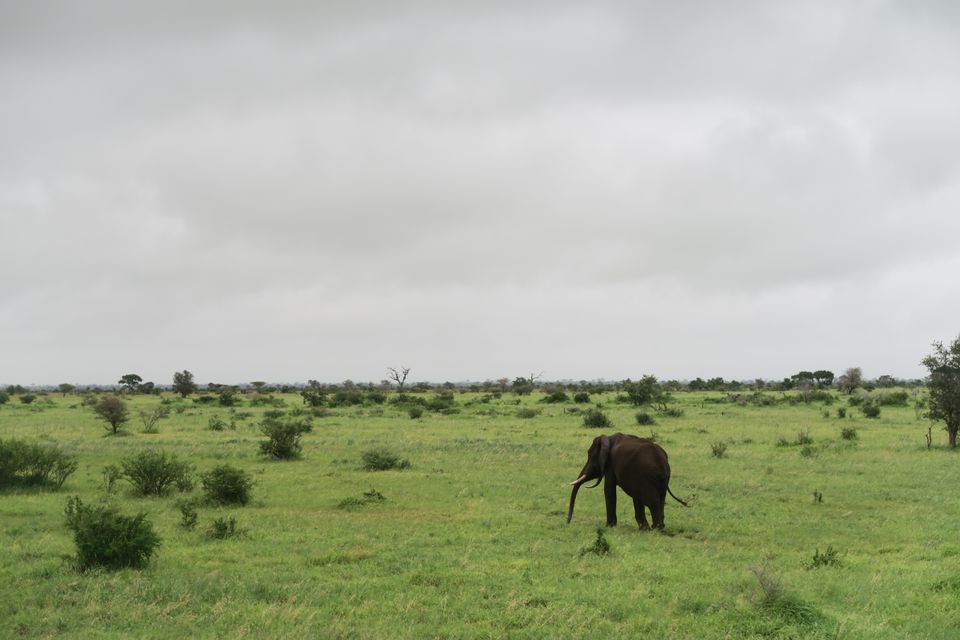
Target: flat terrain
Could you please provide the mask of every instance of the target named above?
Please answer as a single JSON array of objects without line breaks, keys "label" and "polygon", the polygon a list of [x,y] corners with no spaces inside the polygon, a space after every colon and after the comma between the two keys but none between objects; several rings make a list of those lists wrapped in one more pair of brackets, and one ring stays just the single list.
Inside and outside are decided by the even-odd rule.
[{"label": "flat terrain", "polygon": [[[806,638],[883,639],[960,637],[960,457],[944,448],[946,435],[935,426],[933,450],[925,446],[926,421],[917,418],[913,407],[883,407],[880,419],[867,419],[840,395],[834,404],[736,404],[720,393],[677,393],[674,404],[684,413],[641,428],[633,417],[638,410],[608,394],[591,397],[613,419],[613,429],[585,429],[576,410],[589,405],[541,403],[542,395],[489,397],[476,393],[457,393],[455,414],[424,413],[418,420],[392,404],[331,408],[328,416],[315,418],[299,461],[272,461],[259,456],[261,407],[221,408],[165,395],[171,413],[153,434],[141,433],[135,410],[159,406],[160,396],[132,396],[132,418],[121,435],[109,435],[80,397],[52,395],[25,406],[14,398],[0,409],[0,437],[55,444],[78,454],[80,467],[59,492],[17,488],[0,494],[0,637],[195,638],[230,637],[409,638]],[[637,531],[629,499],[619,494],[619,526],[604,531],[610,554],[586,553],[604,522],[603,489],[580,490],[573,521],[565,523],[569,491],[594,436],[615,431],[655,437],[670,454],[673,492],[692,503],[687,509],[668,498],[664,533]],[[251,505],[228,509],[202,505],[196,529],[182,529],[176,494],[163,498],[135,498],[122,480],[110,494],[104,488],[102,468],[149,446],[176,454],[201,472],[224,462],[249,470],[256,481]],[[145,510],[164,542],[147,569],[79,573],[71,567],[74,545],[64,522],[64,505],[71,494],[91,503],[108,498],[130,514]],[[411,462],[408,470],[361,471],[362,451],[384,445]],[[245,536],[216,541],[205,534],[214,518],[234,516]],[[275,396],[288,412],[303,407],[299,395]],[[237,427],[213,432],[207,425],[215,413]],[[517,416],[521,406],[541,410],[532,419]],[[370,489],[382,493],[384,501],[362,501]],[[856,440],[841,439],[843,427],[856,429]],[[777,444],[793,442],[806,431],[813,444]],[[727,446],[721,459],[711,453],[718,442]]]}]

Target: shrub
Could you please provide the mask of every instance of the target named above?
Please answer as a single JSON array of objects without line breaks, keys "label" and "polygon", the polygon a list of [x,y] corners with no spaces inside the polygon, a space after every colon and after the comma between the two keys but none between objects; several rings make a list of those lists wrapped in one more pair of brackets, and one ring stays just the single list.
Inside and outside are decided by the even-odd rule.
[{"label": "shrub", "polygon": [[537,409],[529,407],[522,407],[517,410],[516,414],[518,418],[525,419],[530,419],[534,418],[540,414],[540,411]]},{"label": "shrub", "polygon": [[154,434],[159,432],[158,424],[159,420],[168,416],[170,412],[169,408],[162,406],[157,407],[150,411],[144,410],[140,410],[138,413],[143,424],[142,433]]},{"label": "shrub", "polygon": [[223,431],[227,428],[235,429],[236,427],[232,422],[228,424],[220,415],[213,414],[208,418],[208,429],[215,431]]},{"label": "shrub", "polygon": [[637,424],[643,426],[656,424],[655,418],[648,413],[644,412],[638,412],[635,417]]},{"label": "shrub", "polygon": [[798,432],[795,442],[795,444],[800,445],[808,445],[813,443],[812,437],[810,437],[808,432],[803,430]]},{"label": "shrub", "polygon": [[879,419],[881,412],[880,406],[876,404],[863,404],[861,410],[865,417],[873,419]]},{"label": "shrub", "polygon": [[541,400],[542,402],[549,403],[561,403],[569,401],[569,396],[563,390],[557,390],[550,393]]},{"label": "shrub", "polygon": [[680,408],[676,407],[669,407],[661,411],[661,414],[670,417],[682,417],[684,414],[684,410]]},{"label": "shrub", "polygon": [[580,392],[574,393],[573,400],[574,402],[580,404],[585,404],[590,402],[590,394],[586,392]]},{"label": "shrub", "polygon": [[60,489],[66,480],[78,467],[77,457],[54,447],[28,443],[21,440],[11,439],[5,441],[0,439],[0,488],[17,485],[26,485],[45,486]]},{"label": "shrub", "polygon": [[423,408],[419,406],[415,406],[409,408],[407,413],[411,419],[417,419],[421,418],[424,412]]},{"label": "shrub", "polygon": [[128,410],[125,402],[117,396],[112,394],[109,394],[102,397],[93,407],[94,412],[103,420],[107,423],[108,430],[115,434],[119,431],[120,426],[128,420]]},{"label": "shrub", "polygon": [[611,421],[608,416],[598,409],[591,408],[583,414],[583,426],[587,428],[610,428],[613,426]]},{"label": "shrub", "polygon": [[804,567],[809,570],[827,566],[838,566],[842,563],[839,552],[828,545],[827,549],[821,554],[817,548],[810,563],[805,564]]},{"label": "shrub", "polygon": [[711,444],[711,452],[714,457],[719,459],[724,457],[728,446],[724,441],[718,441]]},{"label": "shrub", "polygon": [[115,485],[117,481],[123,478],[123,471],[115,465],[111,464],[104,466],[102,474],[104,489],[107,493],[112,493]]},{"label": "shrub", "polygon": [[844,427],[841,431],[841,439],[850,441],[858,439],[858,434],[856,429],[851,427]]},{"label": "shrub", "polygon": [[842,419],[846,417],[846,408],[844,407],[838,407],[837,410],[837,418]]},{"label": "shrub", "polygon": [[123,475],[133,486],[136,493],[143,495],[151,495],[164,496],[174,487],[182,491],[186,491],[192,489],[191,470],[189,463],[180,461],[174,454],[148,449],[123,460],[121,464]]},{"label": "shrub", "polygon": [[201,475],[201,485],[207,499],[218,504],[233,504],[246,505],[250,500],[253,480],[244,470],[228,465],[221,465]]},{"label": "shrub", "polygon": [[341,509],[348,510],[364,506],[368,504],[386,501],[385,496],[375,489],[363,492],[362,497],[349,497],[342,500],[338,503],[337,507]]},{"label": "shrub", "polygon": [[879,405],[883,406],[907,406],[909,397],[908,391],[893,391],[891,392],[885,392],[880,395]]},{"label": "shrub", "polygon": [[207,532],[208,537],[215,539],[225,539],[235,537],[239,537],[243,535],[244,531],[238,528],[236,518],[232,516],[228,518],[218,518],[214,520]]},{"label": "shrub", "polygon": [[815,449],[809,445],[804,445],[799,452],[802,457],[813,457],[816,453]]},{"label": "shrub", "polygon": [[10,394],[4,390],[0,389],[0,405],[6,404],[8,402],[10,398]]},{"label": "shrub", "polygon": [[37,397],[35,394],[26,393],[19,395],[20,402],[24,404],[32,404]]},{"label": "shrub", "polygon": [[190,530],[196,527],[198,519],[198,515],[196,507],[196,502],[193,500],[182,500],[175,503],[181,514],[181,519],[180,526],[185,529]]},{"label": "shrub", "polygon": [[281,418],[267,416],[261,423],[261,431],[269,439],[260,442],[260,451],[264,455],[278,459],[291,459],[299,457],[302,449],[300,441],[302,435],[312,430],[310,419],[290,419],[282,420]]},{"label": "shrub", "polygon": [[128,567],[139,568],[147,564],[161,542],[143,512],[133,517],[122,515],[116,507],[103,505],[93,506],[84,505],[78,496],[68,499],[65,511],[67,527],[72,531],[77,550],[77,567],[82,570],[97,566],[113,569]]},{"label": "shrub", "polygon": [[398,455],[388,449],[381,447],[367,450],[362,453],[362,469],[368,471],[375,471],[395,469],[405,469],[411,466],[409,461],[405,459],[401,459]]},{"label": "shrub", "polygon": [[606,539],[602,528],[598,528],[596,531],[596,537],[594,543],[590,546],[585,547],[580,550],[580,555],[581,557],[588,554],[594,554],[600,556],[608,555],[611,550],[609,543]]}]

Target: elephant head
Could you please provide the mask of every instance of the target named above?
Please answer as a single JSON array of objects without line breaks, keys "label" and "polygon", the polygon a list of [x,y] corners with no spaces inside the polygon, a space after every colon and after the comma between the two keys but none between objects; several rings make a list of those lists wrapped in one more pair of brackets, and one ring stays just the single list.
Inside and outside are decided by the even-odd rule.
[{"label": "elephant head", "polygon": [[595,438],[588,451],[588,459],[576,480],[569,484],[573,487],[570,499],[567,522],[569,523],[572,518],[576,497],[580,487],[588,481],[596,479],[596,483],[586,488],[595,488],[604,477],[608,463],[611,445],[610,439],[606,434]]}]

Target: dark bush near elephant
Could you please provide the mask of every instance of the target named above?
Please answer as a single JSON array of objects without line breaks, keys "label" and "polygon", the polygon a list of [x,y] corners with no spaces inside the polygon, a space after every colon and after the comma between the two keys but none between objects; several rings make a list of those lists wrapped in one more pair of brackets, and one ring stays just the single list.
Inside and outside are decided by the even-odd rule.
[{"label": "dark bush near elephant", "polygon": [[603,479],[608,527],[617,525],[616,502],[616,489],[619,485],[633,500],[636,520],[641,530],[650,528],[645,515],[645,508],[650,510],[654,528],[662,529],[664,525],[664,506],[667,493],[681,504],[688,504],[675,496],[669,488],[670,470],[666,452],[658,445],[650,440],[620,433],[609,436],[602,435],[595,438],[588,451],[588,459],[576,481],[570,483],[573,488],[570,499],[567,522],[571,521],[578,489],[584,484],[595,479],[596,483],[589,488],[596,487]]}]

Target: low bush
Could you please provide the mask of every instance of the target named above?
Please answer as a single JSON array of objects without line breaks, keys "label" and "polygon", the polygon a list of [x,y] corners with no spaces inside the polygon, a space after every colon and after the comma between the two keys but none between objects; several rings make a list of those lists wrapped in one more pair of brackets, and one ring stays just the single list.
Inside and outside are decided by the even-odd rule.
[{"label": "low bush", "polygon": [[568,402],[570,399],[567,393],[561,390],[557,390],[550,393],[540,400],[541,402],[548,403],[559,403]]},{"label": "low bush", "polygon": [[68,477],[76,471],[78,464],[76,456],[55,447],[29,443],[15,439],[0,440],[0,488],[20,485],[29,486],[42,486],[56,489],[60,489]]},{"label": "low bush", "polygon": [[529,407],[520,407],[516,412],[517,417],[524,419],[531,419],[537,417],[541,412],[537,409]]},{"label": "low bush", "polygon": [[573,399],[574,402],[580,404],[585,404],[590,402],[590,394],[586,392],[578,392],[574,394]]},{"label": "low bush", "polygon": [[909,397],[908,391],[891,391],[889,392],[884,392],[880,394],[879,403],[882,406],[907,406]]},{"label": "low bush", "polygon": [[219,517],[215,519],[207,531],[207,536],[214,539],[224,539],[243,536],[245,531],[237,527],[237,519],[232,516],[228,518]]},{"label": "low bush", "polygon": [[592,545],[582,548],[579,555],[582,556],[589,554],[593,554],[601,557],[609,554],[611,550],[610,543],[606,540],[603,528],[598,528],[596,531],[596,537]]},{"label": "low bush", "polygon": [[719,459],[725,457],[726,452],[728,447],[727,443],[722,441],[718,441],[711,444],[711,452],[714,457]]},{"label": "low bush", "polygon": [[149,411],[145,410],[138,411],[143,426],[142,433],[155,434],[159,432],[158,424],[161,419],[167,417],[170,412],[169,408],[162,406],[153,409]]},{"label": "low bush", "polygon": [[383,447],[379,447],[364,451],[361,456],[362,462],[362,469],[368,471],[377,471],[395,469],[406,469],[411,466],[409,460],[403,459],[389,449]]},{"label": "low bush", "polygon": [[123,475],[133,486],[136,493],[140,495],[150,495],[163,496],[167,494],[174,488],[184,492],[192,489],[191,467],[189,463],[179,460],[176,455],[156,450],[149,449],[122,460],[121,465]]},{"label": "low bush", "polygon": [[201,486],[208,500],[221,505],[230,504],[246,505],[251,500],[251,491],[254,483],[250,475],[241,469],[228,465],[221,465],[201,475]]},{"label": "low bush", "polygon": [[870,403],[868,404],[862,404],[861,410],[865,417],[872,419],[879,419],[881,412],[880,405]]},{"label": "low bush", "polygon": [[663,415],[670,417],[682,417],[684,414],[684,410],[680,408],[676,407],[668,407],[659,412]]},{"label": "low bush", "polygon": [[143,512],[133,516],[122,515],[115,506],[103,505],[92,506],[84,505],[78,496],[68,499],[65,511],[67,527],[72,531],[77,550],[76,565],[81,571],[93,567],[103,567],[109,569],[118,569],[127,567],[138,568],[145,566],[162,542]]},{"label": "low bush", "polygon": [[841,565],[841,558],[839,552],[829,545],[823,554],[816,548],[812,560],[803,566],[808,570],[816,569],[820,567],[837,566]]},{"label": "low bush", "polygon": [[176,503],[176,505],[181,514],[181,520],[180,525],[183,529],[192,530],[196,526],[198,519],[197,504],[195,500],[190,499],[188,500],[181,500]]},{"label": "low bush", "polygon": [[261,431],[269,439],[260,442],[260,448],[261,454],[277,459],[291,459],[299,457],[303,447],[300,442],[302,435],[312,430],[312,425],[309,419],[282,419],[278,416],[273,417],[266,414],[261,424]]},{"label": "low bush", "polygon": [[841,431],[841,439],[850,441],[858,439],[858,434],[856,429],[851,427],[844,427]]},{"label": "low bush", "polygon": [[587,428],[610,428],[613,426],[612,422],[608,416],[598,409],[591,408],[583,414],[583,426]]},{"label": "low bush", "polygon": [[385,496],[375,489],[363,492],[362,497],[349,497],[340,501],[337,506],[340,509],[349,510],[361,507],[369,504],[382,502],[386,501]]},{"label": "low bush", "polygon": [[652,425],[656,424],[656,420],[649,413],[643,412],[637,412],[635,416],[636,423],[641,426]]},{"label": "low bush", "polygon": [[417,419],[421,418],[424,412],[423,408],[419,406],[413,406],[408,409],[407,413],[411,419]]},{"label": "low bush", "polygon": [[93,405],[94,412],[106,423],[105,427],[114,434],[118,433],[121,425],[128,421],[129,411],[125,402],[118,396],[111,394],[106,394]]},{"label": "low bush", "polygon": [[837,418],[842,419],[846,417],[846,408],[844,407],[838,407],[837,410]]}]

